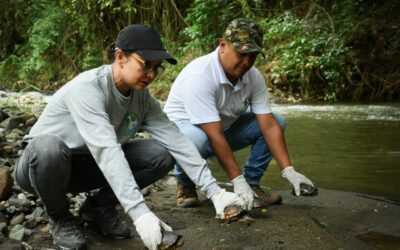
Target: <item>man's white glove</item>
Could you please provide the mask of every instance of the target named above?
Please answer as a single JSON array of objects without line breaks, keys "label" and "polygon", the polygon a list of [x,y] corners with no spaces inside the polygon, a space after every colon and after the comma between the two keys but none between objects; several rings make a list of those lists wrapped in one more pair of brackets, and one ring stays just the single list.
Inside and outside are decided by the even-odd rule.
[{"label": "man's white glove", "polygon": [[254,193],[253,191],[246,181],[243,175],[239,175],[239,176],[232,180],[232,182],[234,189],[234,193],[238,195],[244,202],[244,206],[245,210],[251,210],[253,204],[254,198]]},{"label": "man's white glove", "polygon": [[134,224],[138,233],[140,236],[144,244],[148,249],[153,250],[157,250],[158,246],[161,242],[162,238],[162,229],[166,231],[172,231],[172,228],[162,221],[152,212],[149,212],[144,214],[135,220]]},{"label": "man's white glove", "polygon": [[282,170],[282,177],[287,179],[294,187],[296,196],[300,196],[300,184],[303,183],[308,184],[312,186],[314,186],[314,184],[308,178],[301,174],[295,171],[294,167],[293,166],[289,166]]},{"label": "man's white glove", "polygon": [[244,201],[238,196],[234,193],[230,192],[228,192],[224,189],[221,189],[220,191],[212,196],[211,199],[214,205],[216,212],[216,218],[223,219],[224,217],[224,209],[228,206],[232,205],[236,205],[240,206],[244,208]]}]

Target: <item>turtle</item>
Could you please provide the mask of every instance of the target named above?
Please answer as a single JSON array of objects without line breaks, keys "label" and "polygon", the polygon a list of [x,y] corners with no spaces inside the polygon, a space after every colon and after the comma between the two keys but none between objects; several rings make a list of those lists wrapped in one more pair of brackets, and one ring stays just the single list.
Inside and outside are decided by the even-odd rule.
[{"label": "turtle", "polygon": [[229,223],[237,221],[245,224],[249,225],[254,222],[254,219],[247,215],[243,208],[241,206],[235,205],[229,205],[231,206],[227,206],[224,210],[224,218],[220,221]]},{"label": "turtle", "polygon": [[268,207],[268,206],[267,202],[264,201],[256,197],[255,196],[252,206],[253,209],[264,209]]},{"label": "turtle", "polygon": [[231,206],[227,206],[224,210],[224,218],[221,220],[227,221],[229,222],[238,220],[244,212],[243,208],[241,206],[235,205],[229,205]]},{"label": "turtle", "polygon": [[158,245],[158,250],[176,250],[180,249],[183,244],[183,238],[182,236],[177,234],[172,231],[162,231],[162,240],[159,246]]},{"label": "turtle", "polygon": [[[300,185],[300,195],[303,196],[316,196],[318,193],[318,189],[308,184],[302,183]],[[297,195],[295,194],[295,190],[293,187],[292,194],[293,195]]]}]

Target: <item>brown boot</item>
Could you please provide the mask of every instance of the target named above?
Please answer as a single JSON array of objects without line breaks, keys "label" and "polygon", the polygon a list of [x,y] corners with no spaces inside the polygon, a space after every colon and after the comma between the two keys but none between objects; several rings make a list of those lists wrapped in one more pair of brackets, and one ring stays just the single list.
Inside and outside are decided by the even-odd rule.
[{"label": "brown boot", "polygon": [[255,199],[259,200],[254,202],[253,207],[258,207],[261,205],[256,205],[254,204],[273,205],[278,205],[282,203],[282,198],[280,195],[268,193],[263,190],[260,186],[256,185],[249,185],[258,197],[255,197]]},{"label": "brown boot", "polygon": [[194,207],[198,206],[200,202],[199,203],[198,197],[196,191],[196,186],[194,185],[185,185],[178,181],[177,180],[176,197],[177,207]]}]

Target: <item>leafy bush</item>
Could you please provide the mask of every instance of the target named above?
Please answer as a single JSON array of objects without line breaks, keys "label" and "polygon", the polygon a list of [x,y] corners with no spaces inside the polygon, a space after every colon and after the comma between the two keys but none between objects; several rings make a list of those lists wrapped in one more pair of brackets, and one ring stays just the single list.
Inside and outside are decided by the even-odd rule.
[{"label": "leafy bush", "polygon": [[218,44],[218,40],[221,36],[228,23],[234,19],[240,11],[242,7],[242,4],[246,4],[246,1],[233,1],[225,0],[221,1],[213,0],[195,0],[192,5],[188,10],[186,20],[190,25],[183,30],[183,33],[186,37],[188,42],[185,49],[188,50],[194,49],[198,52],[205,53],[212,51]]},{"label": "leafy bush", "polygon": [[353,73],[353,60],[350,47],[346,46],[343,42],[341,35],[334,32],[334,28],[326,24],[330,22],[313,22],[305,18],[301,19],[295,17],[292,12],[288,11],[272,19],[265,19],[260,22],[266,31],[264,38],[264,43],[267,50],[267,58],[264,62],[268,64],[268,76],[272,83],[279,87],[280,86],[289,87],[290,92],[299,93],[307,100],[312,97],[315,92],[323,92],[325,101],[336,101],[337,96],[345,89],[345,82]]},{"label": "leafy bush", "polygon": [[400,96],[400,62],[400,33],[398,26],[400,2],[393,0],[379,2],[368,0],[311,1],[303,0],[274,2],[258,0],[203,0],[181,1],[148,0],[136,1],[122,0],[118,1],[110,0],[62,0],[58,1],[46,0],[17,0],[3,2],[0,11],[0,36],[0,87],[23,89],[35,85],[48,90],[55,90],[80,72],[108,62],[104,52],[113,41],[121,28],[134,23],[144,23],[153,26],[161,35],[166,48],[178,58],[179,64],[168,69],[151,88],[163,98],[168,92],[170,85],[184,65],[194,58],[214,50],[223,31],[228,23],[235,18],[248,17],[261,24],[265,32],[264,42],[267,58],[258,60],[257,65],[262,71],[274,89],[280,89],[287,95],[298,95],[303,100],[323,99],[327,101],[344,100],[397,100]]}]

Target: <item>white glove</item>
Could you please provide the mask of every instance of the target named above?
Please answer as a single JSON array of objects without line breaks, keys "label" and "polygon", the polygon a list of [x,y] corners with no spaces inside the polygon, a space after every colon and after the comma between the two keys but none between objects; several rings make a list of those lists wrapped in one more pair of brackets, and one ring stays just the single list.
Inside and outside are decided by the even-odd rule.
[{"label": "white glove", "polygon": [[254,193],[246,181],[243,175],[239,175],[239,176],[232,180],[233,185],[235,194],[237,194],[244,202],[244,206],[245,210],[251,210],[253,204],[254,198]]},{"label": "white glove", "polygon": [[300,184],[303,183],[308,184],[314,187],[314,184],[308,178],[301,174],[295,171],[294,167],[293,166],[289,166],[282,170],[282,177],[287,179],[294,187],[296,196],[300,196]]},{"label": "white glove", "polygon": [[153,250],[157,250],[158,246],[161,242],[162,238],[162,229],[166,231],[172,231],[172,228],[162,221],[152,212],[149,212],[144,214],[135,220],[134,224],[138,233],[140,236],[144,244],[148,249]]},{"label": "white glove", "polygon": [[212,196],[211,199],[214,205],[216,212],[216,218],[223,219],[224,217],[224,210],[227,206],[234,205],[238,205],[244,208],[244,203],[242,199],[234,193],[230,192],[228,192],[224,189],[221,189],[220,191]]}]

